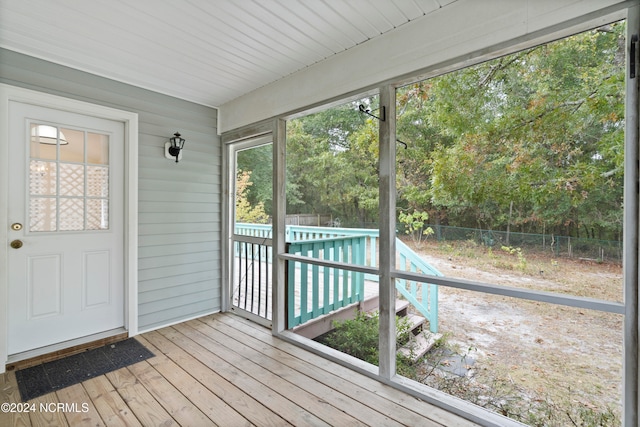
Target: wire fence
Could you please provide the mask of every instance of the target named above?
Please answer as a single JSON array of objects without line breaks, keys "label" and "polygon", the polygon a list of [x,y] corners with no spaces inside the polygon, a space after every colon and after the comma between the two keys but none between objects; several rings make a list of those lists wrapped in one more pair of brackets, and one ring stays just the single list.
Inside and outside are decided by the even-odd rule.
[{"label": "wire fence", "polygon": [[[516,232],[511,232],[429,224],[425,224],[425,228],[430,226],[434,233],[429,239],[435,239],[439,241],[471,241],[489,247],[495,247],[499,248],[503,246],[525,249],[534,252],[542,252],[559,257],[566,257],[599,262],[622,263],[622,241],[593,239],[554,235],[555,234],[539,234]],[[314,214],[304,215],[287,215],[287,224],[338,227],[377,228],[378,224],[374,222],[368,223],[357,221],[340,220],[329,215],[320,215]],[[396,226],[398,235],[405,235],[405,225],[399,222]]]},{"label": "wire fence", "polygon": [[555,256],[577,258],[601,262],[604,261],[622,263],[622,241],[603,240],[571,237],[548,234],[536,234],[477,229],[460,227],[436,225],[426,225],[434,231],[432,238],[442,241],[455,241],[470,240],[489,247],[496,247],[509,246],[514,248],[518,247],[530,250],[551,253]]}]

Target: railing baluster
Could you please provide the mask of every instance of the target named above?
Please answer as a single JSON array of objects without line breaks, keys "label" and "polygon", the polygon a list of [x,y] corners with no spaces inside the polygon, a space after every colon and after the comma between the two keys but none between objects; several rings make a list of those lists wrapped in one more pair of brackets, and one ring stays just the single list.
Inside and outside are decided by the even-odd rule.
[{"label": "railing baluster", "polygon": [[257,311],[258,315],[260,315],[262,299],[262,246],[258,246],[258,304]]},{"label": "railing baluster", "polygon": [[244,301],[244,309],[248,308],[247,307],[248,284],[248,270],[249,272],[248,260],[247,256],[248,252],[248,243],[244,241],[244,246],[245,268],[245,274],[244,278],[245,282]]},{"label": "railing baluster", "polygon": [[[310,318],[309,314],[308,303],[308,263],[301,263],[300,266],[300,319],[301,323],[306,322]],[[308,256],[308,245],[301,245],[301,254],[304,256]]]},{"label": "railing baluster", "polygon": [[[363,265],[367,265],[366,258],[367,257],[366,248],[367,236],[362,236],[358,238],[358,245],[357,258],[356,263]],[[364,289],[365,273],[357,273],[357,300],[360,301],[364,300]]]},{"label": "railing baluster", "polygon": [[270,263],[271,257],[271,246],[265,246],[265,306],[265,317],[268,317],[269,310],[271,309],[270,300],[270,291],[271,287],[269,286],[270,282],[270,271],[272,267]]},{"label": "railing baluster", "polygon": [[[417,295],[417,285],[416,281],[410,281],[411,293],[413,295]],[[415,263],[411,262],[410,264],[410,268],[411,272],[416,272],[417,270]],[[425,304],[425,302],[423,299],[422,303]]]},{"label": "railing baluster", "polygon": [[289,286],[287,286],[287,298],[288,302],[287,306],[288,328],[292,328],[294,326],[298,324],[295,314],[295,310],[296,306],[295,301],[295,286],[292,284],[295,284],[295,279],[296,263],[298,262],[292,261],[287,261],[288,269],[288,276]]},{"label": "railing baluster", "polygon": [[[312,265],[312,316],[315,318],[321,314],[320,307],[319,282],[319,266],[315,265]],[[320,248],[318,243],[312,245],[311,257],[318,259],[319,257]]]},{"label": "railing baluster", "polygon": [[250,256],[251,260],[251,295],[250,306],[250,310],[252,313],[254,309],[255,289],[255,245],[251,244],[250,248],[251,248]]},{"label": "railing baluster", "polygon": [[435,333],[437,332],[439,327],[438,309],[438,289],[437,285],[428,284],[429,294],[429,307],[430,317],[429,316],[430,323],[430,330]]},{"label": "railing baluster", "polygon": [[241,302],[242,288],[242,279],[241,275],[242,269],[242,262],[241,251],[242,247],[240,242],[235,242],[235,247],[237,252],[238,258],[238,268],[237,272],[238,278],[238,297],[237,302],[238,306],[239,306]]},{"label": "railing baluster", "polygon": [[[328,313],[335,309],[335,301],[333,302],[330,301],[330,280],[329,267],[324,266],[323,269],[323,304],[324,308],[323,313]],[[323,249],[322,250],[324,260],[330,260],[331,252],[330,246],[330,242],[326,241],[322,244]]]},{"label": "railing baluster", "polygon": [[[333,300],[334,308],[336,309],[342,306],[341,302],[340,293],[340,274],[338,268],[332,268],[333,282],[333,292],[334,296]],[[340,261],[340,252],[338,247],[336,247],[338,241],[331,241],[331,247],[332,256],[334,261]]]},{"label": "railing baluster", "polygon": [[[350,290],[349,303],[352,303],[356,301],[357,293],[357,281],[358,273],[350,271]],[[353,238],[349,240],[348,245],[350,249],[350,257],[349,262],[357,265],[357,252],[356,247],[358,238]]]}]

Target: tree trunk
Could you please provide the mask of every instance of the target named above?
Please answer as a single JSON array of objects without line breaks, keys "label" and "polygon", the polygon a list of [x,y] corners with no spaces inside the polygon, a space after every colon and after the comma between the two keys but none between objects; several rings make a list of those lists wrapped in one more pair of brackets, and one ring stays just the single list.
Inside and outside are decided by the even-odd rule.
[{"label": "tree trunk", "polygon": [[510,202],[509,215],[507,224],[506,237],[506,246],[510,246],[510,228],[512,215],[513,207],[513,201]]}]

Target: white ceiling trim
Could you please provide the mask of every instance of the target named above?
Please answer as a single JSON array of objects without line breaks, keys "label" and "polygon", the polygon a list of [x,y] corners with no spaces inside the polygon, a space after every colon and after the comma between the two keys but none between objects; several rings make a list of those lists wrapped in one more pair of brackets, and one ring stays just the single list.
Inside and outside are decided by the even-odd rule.
[{"label": "white ceiling trim", "polygon": [[601,0],[597,1],[555,0],[484,1],[481,7],[473,7],[480,3],[476,0],[459,0],[446,8],[442,8],[367,42],[335,55],[283,79],[276,81],[237,98],[221,106],[218,115],[218,132],[224,132],[280,115],[285,115],[361,92],[372,90],[382,82],[405,78],[429,71],[443,70],[515,49],[521,49],[528,45],[549,41],[555,36],[560,36],[559,28],[566,28],[569,32],[582,30],[621,18],[618,12],[631,3],[620,0]]},{"label": "white ceiling trim", "polygon": [[390,32],[437,10],[455,0],[168,0],[0,0],[0,47],[12,50],[63,65],[205,105],[215,107]]}]

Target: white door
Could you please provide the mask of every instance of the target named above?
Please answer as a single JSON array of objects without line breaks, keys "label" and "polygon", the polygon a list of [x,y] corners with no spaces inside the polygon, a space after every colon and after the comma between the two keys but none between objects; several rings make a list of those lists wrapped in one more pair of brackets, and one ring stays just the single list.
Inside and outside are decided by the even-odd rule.
[{"label": "white door", "polygon": [[11,101],[9,107],[9,218],[8,295],[8,351],[10,355],[123,327],[124,323],[124,270],[123,210],[124,190],[124,123]]}]

